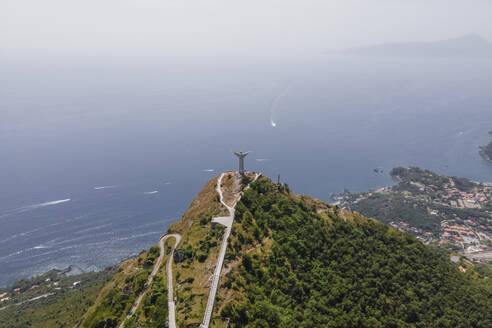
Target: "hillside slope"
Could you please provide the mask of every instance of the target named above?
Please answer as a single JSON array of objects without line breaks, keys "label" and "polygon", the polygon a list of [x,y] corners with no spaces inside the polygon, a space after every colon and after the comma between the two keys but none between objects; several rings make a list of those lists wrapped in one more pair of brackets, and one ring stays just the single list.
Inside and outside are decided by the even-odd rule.
[{"label": "hillside slope", "polygon": [[[212,227],[211,220],[213,216],[223,213],[225,209],[221,207],[216,190],[217,177],[208,182],[193,201],[181,220],[172,224],[168,229],[168,233],[172,232],[183,237],[180,242],[177,250],[172,254],[172,247],[175,241],[173,237],[171,241],[166,240],[164,245],[165,253],[161,264],[154,279],[150,285],[146,286],[146,282],[159,254],[158,246],[153,246],[149,252],[143,253],[136,259],[131,259],[121,264],[113,278],[101,291],[95,303],[87,313],[79,327],[94,328],[115,328],[123,324],[124,328],[137,327],[165,327],[168,321],[168,294],[166,270],[166,265],[169,258],[174,255],[174,262],[172,266],[174,296],[176,300],[176,318],[179,327],[192,323],[199,323],[203,314],[204,305],[207,300],[207,290],[209,274],[215,263],[223,229],[219,226]],[[131,318],[126,318],[139,296],[142,295],[142,301]],[[225,178],[225,183],[228,187],[233,181],[229,178]]]},{"label": "hillside slope", "polygon": [[231,327],[492,327],[492,297],[490,285],[471,274],[467,275],[460,272],[457,267],[436,255],[414,237],[356,213],[339,210],[306,197],[293,196],[284,186],[280,188],[263,177],[246,191],[236,209],[236,218],[227,255],[228,265],[219,294],[219,302],[215,312],[215,317],[230,318]]},{"label": "hillside slope", "polygon": [[[161,265],[154,280],[150,286],[146,286],[147,279],[160,253],[159,247],[153,245],[148,252],[143,252],[136,258],[130,259],[124,262],[119,266],[111,280],[102,288],[94,304],[87,312],[78,327],[91,328],[112,328],[116,327],[124,320],[140,293],[145,292],[145,297],[139,309],[130,322],[132,325],[138,322],[146,323],[150,328],[152,323],[159,321],[165,322],[168,316],[167,307],[167,294],[165,274],[165,266]],[[164,245],[165,249],[169,249],[171,244],[167,240]]]},{"label": "hillside slope", "polygon": [[[221,274],[210,327],[267,327],[492,327],[492,288],[489,279],[480,278],[473,270],[463,273],[459,271],[458,266],[439,256],[412,236],[356,213],[343,210],[306,196],[293,195],[286,185],[277,185],[262,176],[244,192],[235,209],[235,218],[229,240],[224,267]],[[165,259],[173,256],[173,285],[177,327],[198,327],[202,321],[224,229],[221,225],[212,223],[212,217],[226,213],[217,193],[218,178],[213,178],[201,191],[181,220],[171,225],[168,232],[181,235],[181,240],[176,251],[171,253],[171,243],[166,245]],[[146,289],[143,284],[151,268],[144,264],[152,262],[157,255],[154,249],[121,266],[114,278],[102,291],[94,306],[86,315],[82,327],[117,327],[124,319],[139,292]],[[154,281],[147,289],[142,304],[123,327],[166,327],[168,319],[166,277],[163,264]],[[232,172],[224,173],[221,188],[226,203],[233,205],[252,177],[239,181]]]}]

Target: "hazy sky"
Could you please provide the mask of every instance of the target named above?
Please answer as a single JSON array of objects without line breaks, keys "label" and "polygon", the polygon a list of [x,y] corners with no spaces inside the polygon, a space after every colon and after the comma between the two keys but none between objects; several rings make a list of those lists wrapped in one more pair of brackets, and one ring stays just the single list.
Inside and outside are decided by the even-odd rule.
[{"label": "hazy sky", "polygon": [[9,57],[50,56],[60,57],[167,54],[206,54],[213,55],[221,53],[252,54],[283,54],[309,53],[361,45],[393,41],[433,40],[453,37],[475,32],[492,41],[492,0],[289,0],[23,0],[0,0],[0,55]]}]

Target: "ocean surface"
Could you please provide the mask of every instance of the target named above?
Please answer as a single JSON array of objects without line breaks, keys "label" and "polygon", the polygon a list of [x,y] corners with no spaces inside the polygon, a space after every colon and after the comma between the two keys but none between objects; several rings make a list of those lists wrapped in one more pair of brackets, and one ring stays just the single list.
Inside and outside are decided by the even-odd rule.
[{"label": "ocean surface", "polygon": [[[261,172],[276,180],[278,174],[297,193],[305,193],[330,202],[330,193],[344,190],[361,191],[394,183],[387,173],[395,165],[417,165],[443,174],[460,176],[479,181],[492,181],[492,167],[479,156],[478,147],[492,140],[488,133],[492,128],[492,60],[429,60],[386,59],[314,55],[298,59],[260,58],[162,58],[158,60],[53,62],[7,62],[0,65],[0,286],[55,268],[73,267],[81,271],[95,270],[116,264],[156,243],[172,221],[179,219],[206,181],[225,170],[235,169],[237,164],[233,151],[252,151],[245,161],[247,169]],[[374,173],[376,167],[385,173]]]}]

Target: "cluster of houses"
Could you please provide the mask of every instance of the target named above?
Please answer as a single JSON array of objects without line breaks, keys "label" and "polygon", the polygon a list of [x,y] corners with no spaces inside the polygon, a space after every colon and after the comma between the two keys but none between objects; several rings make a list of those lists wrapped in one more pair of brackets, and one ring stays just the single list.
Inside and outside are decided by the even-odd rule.
[{"label": "cluster of houses", "polygon": [[[472,225],[460,224],[453,220],[443,220],[441,223],[440,242],[441,246],[447,243],[454,243],[460,244],[463,249],[468,252],[474,252],[484,250],[488,250],[489,246],[484,243],[491,239],[483,233],[478,234],[470,227]],[[467,221],[472,221],[470,220],[464,220]]]},{"label": "cluster of houses", "polygon": [[[359,194],[352,194],[345,192],[332,198],[344,206],[356,204],[378,193],[385,193],[390,196],[397,193],[403,196],[402,202],[415,208],[425,206],[429,215],[437,216],[441,222],[440,230],[431,231],[410,225],[396,218],[389,224],[402,231],[411,233],[424,243],[428,243],[438,241],[440,245],[463,251],[470,254],[479,252],[492,250],[492,211],[488,211],[488,206],[492,205],[492,185],[481,185],[477,184],[468,189],[460,188],[454,178],[445,178],[444,183],[442,179],[435,184],[412,181],[408,181],[409,185],[414,186],[407,191],[391,186]],[[471,217],[467,210],[475,209]]]},{"label": "cluster of houses", "polygon": [[472,190],[467,192],[458,190],[453,184],[445,185],[444,194],[440,197],[442,198],[441,203],[444,205],[462,209],[468,208],[471,209],[478,209],[482,208],[482,205],[489,202],[491,198],[492,194],[492,187],[488,186],[485,186],[481,188],[477,187],[473,188]]},{"label": "cluster of houses", "polygon": [[408,223],[400,221],[393,221],[389,223],[389,225],[403,232],[407,232],[412,234],[416,236],[419,240],[425,243],[431,242],[434,236],[434,234],[433,233],[429,231],[425,231],[417,227],[411,226]]},{"label": "cluster of houses", "polygon": [[483,186],[478,186],[469,191],[462,191],[457,188],[455,183],[452,178],[449,178],[449,182],[440,187],[431,184],[429,185],[425,185],[419,182],[410,182],[410,184],[418,188],[418,190],[422,192],[427,191],[433,192],[434,195],[438,191],[444,191],[441,195],[441,192],[439,198],[433,201],[445,206],[449,206],[455,208],[463,209],[467,208],[472,209],[478,209],[482,208],[482,205],[490,201],[492,194],[492,186],[487,185]]},{"label": "cluster of houses", "polygon": [[0,295],[0,303],[3,303],[9,301],[10,299],[11,298],[7,297],[8,293],[6,292],[1,294]]}]

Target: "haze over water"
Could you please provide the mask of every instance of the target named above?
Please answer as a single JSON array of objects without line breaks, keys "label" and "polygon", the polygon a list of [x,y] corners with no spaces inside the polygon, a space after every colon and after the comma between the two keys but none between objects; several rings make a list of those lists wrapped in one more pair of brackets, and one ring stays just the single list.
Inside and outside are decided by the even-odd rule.
[{"label": "haze over water", "polygon": [[[191,58],[169,59],[132,63],[104,63],[4,65],[0,68],[0,97],[2,101],[0,125],[0,225],[0,286],[50,269],[75,265],[83,270],[103,269],[154,245],[172,221],[178,220],[205,182],[222,171],[236,168],[235,150],[253,151],[246,159],[246,167],[276,179],[277,174],[297,193],[304,193],[329,201],[330,193],[344,190],[360,191],[392,184],[388,171],[396,165],[415,165],[449,175],[463,176],[479,181],[492,181],[492,167],[478,155],[478,146],[491,141],[487,131],[492,130],[492,60],[439,60],[371,59],[355,57],[314,56],[302,59],[238,59],[211,60]],[[374,168],[383,168],[384,174],[374,174]]]}]

